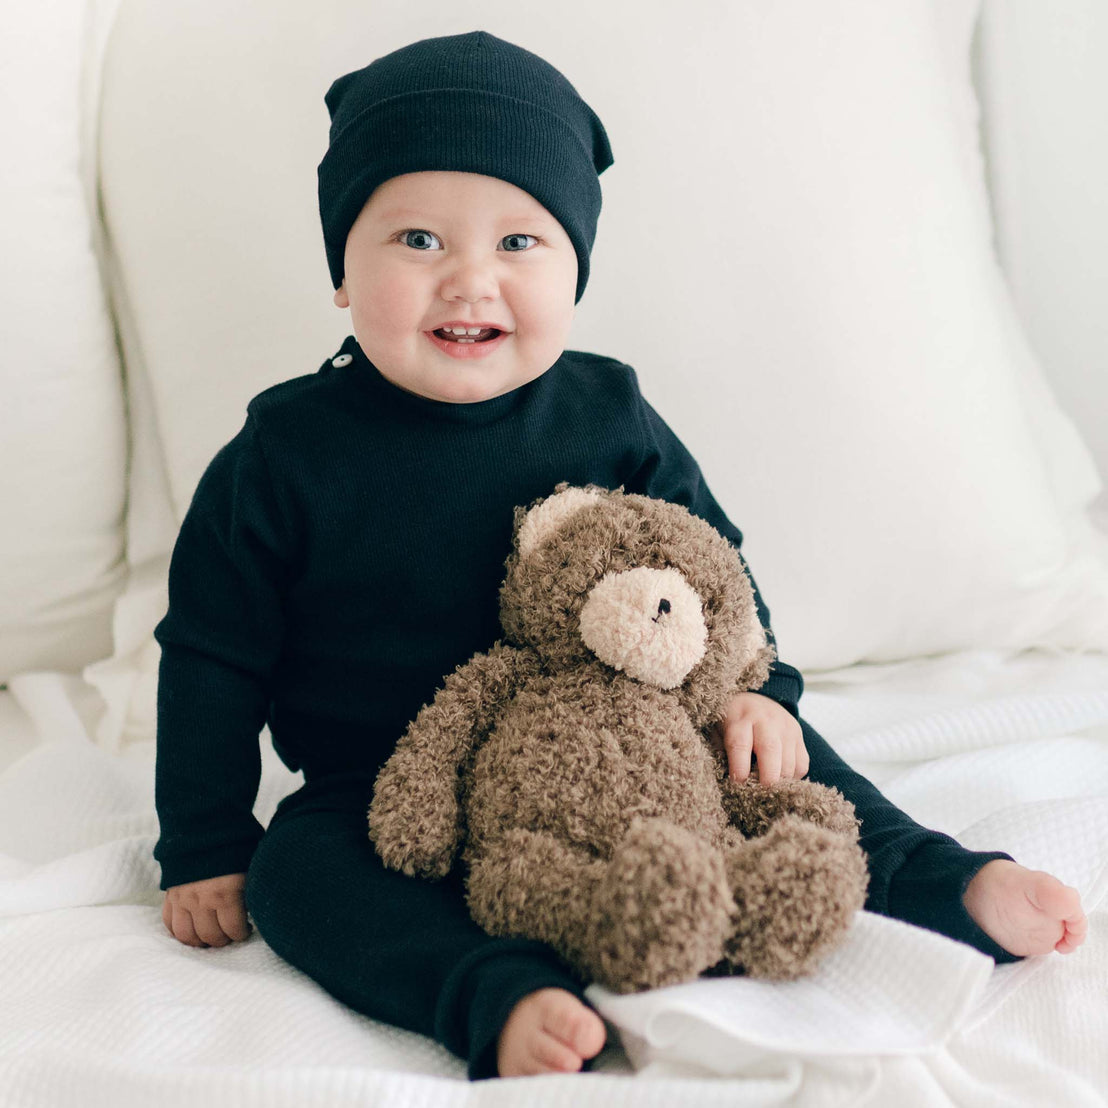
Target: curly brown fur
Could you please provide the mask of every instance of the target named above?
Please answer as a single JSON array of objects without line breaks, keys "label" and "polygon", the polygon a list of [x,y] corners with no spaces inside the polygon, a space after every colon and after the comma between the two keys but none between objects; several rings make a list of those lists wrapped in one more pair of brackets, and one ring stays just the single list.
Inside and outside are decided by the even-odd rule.
[{"label": "curly brown fur", "polygon": [[[734,692],[760,687],[767,679],[776,651],[765,641],[755,650],[749,649],[747,631],[760,628],[753,591],[746,568],[738,551],[707,522],[691,514],[685,507],[634,494],[598,489],[600,501],[576,512],[542,544],[524,557],[517,548],[507,559],[505,580],[500,591],[501,622],[508,642],[533,646],[548,664],[562,669],[596,659],[580,639],[578,617],[592,587],[605,575],[638,566],[659,567],[676,565],[701,598],[709,638],[707,654],[681,687],[680,698],[695,726],[700,730],[719,719]],[[528,509],[517,508],[514,522],[517,533]]]},{"label": "curly brown fur", "polygon": [[742,782],[734,782],[724,772],[720,777],[722,803],[730,821],[748,837],[762,836],[775,821],[788,814],[794,814],[856,842],[860,823],[855,814],[854,806],[837,789],[807,780],[784,779],[771,786],[762,784],[754,774]]},{"label": "curly brown fur", "polygon": [[466,830],[460,803],[459,769],[469,761],[473,750],[523,680],[540,669],[536,654],[497,643],[487,654],[476,656],[449,675],[432,702],[423,706],[377,778],[368,818],[370,835],[384,863],[411,876],[446,876]]},{"label": "curly brown fur", "polygon": [[736,911],[722,854],[693,832],[662,819],[636,820],[616,849],[603,880],[593,894],[586,937],[586,966],[596,981],[616,991],[628,992],[680,983],[719,961],[733,928]]},{"label": "curly brown fur", "polygon": [[583,910],[590,902],[603,878],[606,866],[585,848],[572,846],[550,833],[513,828],[481,852],[468,851],[467,902],[473,918],[493,936],[524,936],[548,943],[572,964],[586,966],[589,956],[586,942],[587,914]]},{"label": "curly brown fur", "polygon": [[779,818],[764,834],[727,855],[728,875],[737,906],[736,925],[725,947],[725,961],[733,971],[767,979],[788,980],[811,973],[830,950],[837,945],[864,902],[868,879],[864,855],[849,838],[808,822],[793,814]]},{"label": "curly brown fur", "polygon": [[[489,933],[537,938],[554,946],[580,971],[620,992],[685,981],[714,965],[775,978],[805,972],[842,937],[864,895],[866,876],[853,811],[837,792],[808,781],[731,788],[704,734],[736,692],[764,684],[774,655],[762,634],[745,565],[729,542],[684,507],[591,486],[557,502],[543,497],[541,515],[516,509],[515,542],[500,595],[504,639],[451,674],[432,703],[421,710],[379,775],[370,812],[370,833],[385,864],[412,874],[440,877],[454,864],[461,843],[470,913]],[[636,608],[628,640],[636,650],[643,634],[647,658],[688,658],[676,683],[631,676],[615,652],[609,665],[586,644],[579,616],[599,583],[620,575],[673,597],[671,608]],[[627,604],[641,604],[634,590],[599,611],[618,640]],[[665,655],[675,636],[693,634],[681,641],[692,650]]]},{"label": "curly brown fur", "polygon": [[625,835],[634,819],[663,816],[719,845],[726,822],[709,750],[674,696],[617,673],[604,679],[596,662],[565,673],[536,676],[522,683],[511,706],[476,753],[471,767],[462,774],[468,817],[468,853],[473,857],[515,827],[554,834],[570,845],[584,847],[606,860]]}]

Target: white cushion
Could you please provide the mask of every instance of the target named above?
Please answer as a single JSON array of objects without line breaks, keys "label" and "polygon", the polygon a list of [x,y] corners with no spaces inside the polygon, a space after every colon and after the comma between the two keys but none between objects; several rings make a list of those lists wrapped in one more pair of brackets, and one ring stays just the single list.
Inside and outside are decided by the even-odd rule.
[{"label": "white cushion", "polygon": [[90,152],[80,105],[96,77],[83,68],[95,24],[86,0],[25,0],[10,14],[0,44],[0,254],[0,389],[0,441],[3,445],[3,477],[0,490],[0,682],[26,669],[74,670],[111,652],[111,611],[124,579],[123,521],[127,441],[120,366],[93,245],[96,236],[88,189]]},{"label": "white cushion", "polygon": [[[1108,469],[1108,335],[1103,304],[1108,281],[1108,222],[1103,215],[1108,183],[1108,69],[1103,62],[1108,46],[1108,6],[1101,0],[1072,0],[1061,6],[1030,0],[985,0],[975,44],[975,80],[981,92],[984,143],[987,148],[997,247],[1013,296],[1033,347],[1048,367],[1057,391],[1105,473]],[[1108,495],[1102,493],[1098,506],[1108,513]]]},{"label": "white cushion", "polygon": [[1086,509],[1102,485],[1087,449],[1059,408],[1021,332],[993,252],[968,63],[975,3],[834,3],[731,4],[718,22],[664,42],[679,75],[663,83],[646,79],[666,66],[644,32],[627,62],[637,118],[611,121],[616,162],[607,191],[590,293],[605,309],[592,328],[603,349],[639,367],[645,390],[697,456],[717,497],[746,535],[745,552],[771,611],[782,657],[807,671],[977,647],[1108,648],[1108,542],[1090,527]]},{"label": "white cushion", "polygon": [[1084,509],[1101,485],[1087,450],[1056,403],[1024,340],[993,257],[969,73],[969,43],[977,0],[786,0],[685,9],[677,22],[661,0],[639,4],[631,21],[620,8],[570,0],[556,20],[508,0],[483,4],[479,17],[438,0],[415,9],[336,0],[311,14],[293,1],[154,5],[125,0],[111,46],[103,134],[105,205],[149,378],[152,414],[162,435],[174,513],[179,520],[205,464],[241,424],[247,399],[271,382],[313,371],[350,330],[348,314],[333,308],[316,208],[315,168],[326,147],[328,120],[322,97],[334,77],[417,38],[484,29],[539,53],[561,69],[605,122],[616,163],[600,180],[605,196],[588,290],[578,309],[570,346],[617,357],[637,367],[645,392],[698,458],[717,497],[746,536],[746,555],[772,611],[783,658],[808,670],[974,647],[1108,646],[1108,568]]}]

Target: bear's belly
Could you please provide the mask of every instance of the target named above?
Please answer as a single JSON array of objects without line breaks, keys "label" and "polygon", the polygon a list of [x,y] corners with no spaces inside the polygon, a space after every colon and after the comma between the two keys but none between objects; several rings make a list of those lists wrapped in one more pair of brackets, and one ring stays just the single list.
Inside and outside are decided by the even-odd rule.
[{"label": "bear's belly", "polygon": [[725,822],[712,755],[674,695],[618,675],[614,681],[573,682],[566,678],[535,678],[519,691],[476,754],[466,778],[468,837],[475,847],[513,827],[548,832],[563,840],[607,855],[635,817],[665,817],[716,842]]}]

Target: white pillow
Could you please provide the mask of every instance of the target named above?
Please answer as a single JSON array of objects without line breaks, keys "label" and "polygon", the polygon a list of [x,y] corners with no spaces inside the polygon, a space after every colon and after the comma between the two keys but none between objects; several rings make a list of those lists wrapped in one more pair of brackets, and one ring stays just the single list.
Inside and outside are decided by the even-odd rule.
[{"label": "white pillow", "polygon": [[476,17],[438,0],[415,9],[335,1],[310,16],[293,1],[155,6],[127,0],[112,39],[103,126],[104,198],[164,447],[174,511],[179,520],[205,464],[241,424],[247,399],[271,382],[313,371],[350,330],[348,315],[332,307],[316,207],[315,169],[328,140],[323,94],[334,77],[416,38],[484,29],[535,51],[561,69],[605,122],[617,161],[601,179],[605,196],[590,280],[569,345],[617,357],[637,367],[644,390],[699,459],[717,497],[746,536],[745,553],[771,609],[784,660],[810,670],[980,646],[1107,645],[1105,563],[1091,548],[1083,507],[1100,484],[1083,445],[1057,406],[1019,331],[993,258],[969,74],[969,42],[977,0],[785,0],[682,9],[679,21],[661,0],[640,4],[632,21],[618,8],[570,0],[556,18],[510,0],[489,0]]},{"label": "white pillow", "polygon": [[[1091,528],[1085,511],[1102,484],[1087,449],[1056,402],[1020,331],[993,252],[968,61],[976,3],[813,2],[727,5],[716,22],[650,43],[648,20],[619,66],[635,91],[634,116],[610,120],[616,162],[606,195],[590,295],[605,308],[590,337],[622,332],[599,348],[638,366],[645,390],[697,456],[718,499],[744,533],[747,558],[770,608],[782,657],[806,671],[980,647],[1108,648],[1108,542]],[[661,42],[672,59],[665,83],[647,77],[666,69]]]},{"label": "white pillow", "polygon": [[[981,25],[975,40],[975,80],[980,91],[999,254],[1032,345],[1050,369],[1059,397],[1067,406],[1104,472],[1108,472],[1108,337],[1103,306],[1108,280],[1108,223],[1103,214],[1108,183],[1108,69],[1103,62],[1108,48],[1108,6],[1101,0],[1073,0],[1059,7],[1030,0],[990,0],[982,5]],[[1108,494],[1096,505],[1108,513]]]},{"label": "white pillow", "polygon": [[0,47],[0,346],[2,474],[0,494],[0,681],[29,669],[79,670],[84,664],[111,653],[111,610],[125,578],[123,523],[126,434],[120,367],[93,246],[95,233],[85,183],[91,176],[80,103],[93,77],[82,67],[89,41],[92,7],[81,0],[22,0],[6,20]]},{"label": "white pillow", "polygon": [[147,382],[174,511],[179,524],[199,477],[216,451],[240,429],[248,400],[268,385],[315,370],[349,332],[349,314],[334,307],[317,208],[316,167],[327,145],[328,115],[323,99],[338,37],[327,37],[325,13],[290,0],[225,5],[216,0],[169,4],[122,0],[108,45],[101,119],[101,173],[104,210],[116,269],[113,287],[132,325],[126,360]]}]

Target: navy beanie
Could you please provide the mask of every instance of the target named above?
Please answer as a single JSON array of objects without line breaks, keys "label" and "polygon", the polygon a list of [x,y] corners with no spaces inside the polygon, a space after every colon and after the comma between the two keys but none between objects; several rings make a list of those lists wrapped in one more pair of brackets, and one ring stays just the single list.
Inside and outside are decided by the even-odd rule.
[{"label": "navy beanie", "polygon": [[470,172],[500,178],[528,192],[559,221],[572,242],[578,258],[576,304],[583,294],[602,200],[598,176],[614,162],[603,123],[559,71],[539,56],[484,31],[419,40],[335,80],[324,97],[331,116],[329,147],[318,169],[320,211],[329,268],[336,290],[343,281],[345,244],[350,228],[375,189],[393,176],[426,170]]}]

